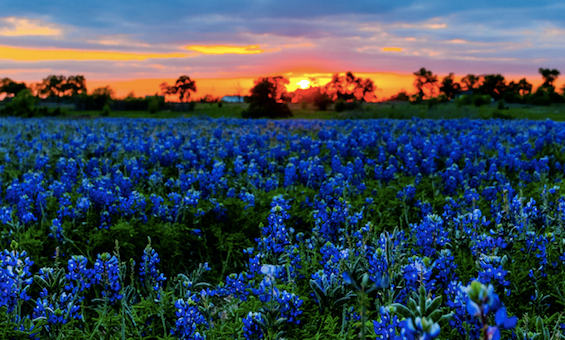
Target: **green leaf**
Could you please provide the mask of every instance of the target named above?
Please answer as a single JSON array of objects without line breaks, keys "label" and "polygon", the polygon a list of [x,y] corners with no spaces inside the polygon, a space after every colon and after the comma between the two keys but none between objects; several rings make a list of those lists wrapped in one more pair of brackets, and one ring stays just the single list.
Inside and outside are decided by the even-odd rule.
[{"label": "green leaf", "polygon": [[404,317],[405,318],[413,318],[414,320],[415,316],[414,313],[408,308],[401,304],[395,303],[390,306],[394,307],[396,309],[396,313]]}]

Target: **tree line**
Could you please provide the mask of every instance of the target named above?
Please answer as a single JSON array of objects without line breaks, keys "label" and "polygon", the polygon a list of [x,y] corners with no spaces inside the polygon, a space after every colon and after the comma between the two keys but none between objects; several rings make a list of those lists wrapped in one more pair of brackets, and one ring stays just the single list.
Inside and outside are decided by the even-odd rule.
[{"label": "tree line", "polygon": [[555,83],[560,73],[558,69],[538,68],[544,82],[533,92],[533,85],[523,78],[516,82],[514,81],[507,82],[504,76],[500,74],[477,75],[469,74],[462,78],[460,83],[455,82],[453,72],[446,76],[439,83],[438,76],[425,68],[421,69],[414,73],[415,78],[414,85],[417,91],[414,95],[408,95],[406,91],[402,91],[388,100],[409,101],[417,103],[425,100],[439,102],[449,101],[459,96],[463,102],[475,100],[475,104],[483,101],[483,95],[498,101],[502,100],[507,103],[519,103],[537,105],[549,105],[553,103],[565,103],[565,86],[558,92],[555,87]]},{"label": "tree line", "polygon": [[[0,80],[0,95],[5,94],[9,101],[16,100],[12,107],[32,107],[37,100],[73,103],[77,110],[108,110],[112,107],[118,110],[147,110],[154,112],[166,108],[165,97],[178,97],[180,103],[192,103],[186,108],[195,108],[190,96],[197,91],[196,81],[185,75],[181,75],[172,86],[164,82],[160,86],[161,96],[138,98],[131,92],[125,99],[117,100],[114,91],[108,86],[96,88],[89,94],[87,90],[85,77],[81,75],[50,75],[37,84],[26,85],[7,78]],[[524,103],[536,105],[546,105],[565,102],[565,86],[559,94],[554,86],[560,72],[556,69],[540,68],[539,72],[544,82],[533,92],[533,85],[524,78],[516,82],[508,82],[501,74],[479,75],[468,74],[456,83],[453,72],[446,76],[440,82],[437,75],[424,67],[414,73],[416,94],[409,95],[405,90],[387,100],[436,103],[449,101],[456,98],[463,104],[480,104],[492,99],[512,103]],[[351,72],[334,74],[329,82],[323,86],[313,86],[307,89],[300,89],[289,93],[286,88],[290,81],[282,76],[258,78],[245,101],[250,105],[243,113],[243,117],[268,117],[272,118],[293,116],[287,103],[294,102],[313,105],[319,110],[327,110],[332,103],[336,111],[352,110],[357,108],[364,102],[376,100],[376,87],[371,79],[364,79],[356,76]],[[219,98],[207,95],[199,99],[200,102],[220,102]]]},{"label": "tree line", "polygon": [[[32,115],[38,110],[34,108],[38,101],[59,103],[74,104],[75,109],[79,111],[94,110],[102,110],[107,114],[111,109],[120,110],[134,110],[138,111],[147,110],[153,113],[166,108],[165,96],[178,96],[181,103],[185,103],[189,100],[191,93],[196,91],[195,81],[184,75],[179,77],[175,84],[169,86],[165,83],[161,84],[161,96],[157,95],[146,97],[136,97],[132,91],[125,99],[116,99],[114,90],[109,86],[95,88],[92,92],[87,93],[86,80],[83,75],[73,75],[69,76],[59,75],[49,75],[39,83],[27,85],[23,82],[19,83],[9,78],[0,79],[0,95],[4,94],[7,104],[3,114]],[[53,115],[43,108],[42,115]],[[206,95],[205,100],[218,100]],[[54,114],[58,114],[61,110],[56,110]],[[183,107],[190,108],[190,104]]]}]

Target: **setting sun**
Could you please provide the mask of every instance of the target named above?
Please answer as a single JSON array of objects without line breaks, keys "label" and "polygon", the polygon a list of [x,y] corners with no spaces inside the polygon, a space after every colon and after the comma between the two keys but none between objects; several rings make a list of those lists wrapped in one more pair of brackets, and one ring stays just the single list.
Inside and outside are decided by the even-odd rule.
[{"label": "setting sun", "polygon": [[304,79],[296,83],[301,89],[308,89],[306,88],[310,87],[310,81],[306,79]]}]

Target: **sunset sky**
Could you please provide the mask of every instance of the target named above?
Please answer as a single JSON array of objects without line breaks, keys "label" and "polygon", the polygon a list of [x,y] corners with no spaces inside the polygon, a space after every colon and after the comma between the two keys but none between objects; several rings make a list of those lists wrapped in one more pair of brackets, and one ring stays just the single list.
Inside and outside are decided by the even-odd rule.
[{"label": "sunset sky", "polygon": [[300,81],[309,79],[322,85],[336,72],[353,71],[357,76],[369,77],[376,82],[378,98],[388,97],[402,89],[412,92],[413,73],[423,66],[442,76],[452,71],[457,75],[500,73],[510,80],[525,77],[536,86],[542,82],[537,68],[556,68],[565,73],[565,1],[480,0],[470,1],[437,0],[299,1],[242,0],[198,1],[165,0],[161,1],[107,1],[20,0],[3,3],[0,14],[0,78],[8,77],[16,81],[37,82],[49,74],[85,75],[89,90],[108,84],[122,97],[132,91],[139,96],[159,91],[158,85],[164,81],[171,83],[183,73],[197,80],[197,96],[247,93],[256,77],[282,75],[290,79],[289,91],[297,88]]}]

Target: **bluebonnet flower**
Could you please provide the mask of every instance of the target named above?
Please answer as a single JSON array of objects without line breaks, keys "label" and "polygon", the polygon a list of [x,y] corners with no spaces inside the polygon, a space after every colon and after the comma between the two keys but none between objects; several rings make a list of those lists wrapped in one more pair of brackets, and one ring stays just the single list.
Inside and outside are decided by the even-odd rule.
[{"label": "bluebonnet flower", "polygon": [[64,244],[64,235],[63,230],[60,219],[56,218],[52,220],[52,224],[50,228],[51,232],[50,231],[49,237],[54,238],[59,242],[63,242]]},{"label": "bluebonnet flower", "polygon": [[466,304],[467,295],[464,290],[464,287],[460,281],[451,281],[444,291],[447,297],[446,305],[453,310],[453,316],[450,318],[449,323],[450,327],[457,329],[458,333],[463,335],[467,334],[467,329],[466,324],[470,324],[472,326],[469,330],[468,336],[472,339],[477,340],[480,338],[480,334],[481,324],[479,320],[469,315],[467,311]]},{"label": "bluebonnet flower", "polygon": [[397,329],[401,328],[401,323],[396,315],[391,316],[387,308],[381,306],[379,310],[380,317],[380,321],[374,320],[373,323],[374,331],[376,335],[376,339],[381,339],[402,340],[401,336],[397,335]]},{"label": "bluebonnet flower", "polygon": [[389,266],[388,261],[385,250],[381,247],[379,247],[374,251],[373,255],[368,258],[369,266],[368,270],[370,275],[369,276],[370,280],[375,283],[380,287],[385,288],[388,284]]},{"label": "bluebonnet flower", "polygon": [[175,308],[177,309],[175,312],[177,319],[175,323],[176,330],[171,332],[177,335],[179,339],[188,340],[204,340],[206,337],[199,332],[202,326],[207,326],[208,324],[203,314],[199,310],[197,305],[200,299],[195,293],[186,300],[180,299],[175,302]]},{"label": "bluebonnet flower", "polygon": [[91,285],[91,281],[95,273],[93,269],[88,269],[87,266],[88,261],[85,256],[80,255],[76,256],[74,255],[69,259],[67,268],[68,270],[67,274],[64,275],[67,280],[67,284],[65,286],[65,290],[69,291],[72,294],[76,294],[85,290],[90,289]]},{"label": "bluebonnet flower", "polygon": [[17,306],[18,301],[29,301],[32,297],[28,294],[28,290],[33,281],[33,276],[30,271],[30,269],[34,262],[28,257],[26,251],[21,252],[17,251],[17,243],[12,242],[12,251],[4,250],[0,255],[0,306],[6,306],[9,313]]},{"label": "bluebonnet flower", "polygon": [[243,325],[243,330],[244,336],[246,340],[256,340],[263,339],[264,335],[262,329],[260,328],[259,323],[264,323],[261,313],[255,312],[250,312],[242,319]]},{"label": "bluebonnet flower", "polygon": [[156,266],[160,261],[158,254],[151,246],[151,239],[144,250],[139,270],[140,280],[142,285],[147,287],[151,287],[154,291],[159,291],[162,287],[163,283],[166,279],[163,273],[160,273]]},{"label": "bluebonnet flower", "polygon": [[250,294],[249,289],[248,291],[249,286],[247,283],[247,277],[245,272],[237,274],[233,273],[226,277],[225,285],[219,287],[218,291],[223,295],[227,296],[232,295],[236,298],[240,299],[243,301],[247,301],[248,297]]},{"label": "bluebonnet flower", "polygon": [[415,238],[415,244],[418,248],[418,252],[425,256],[431,257],[435,255],[438,249],[441,249],[446,243],[450,242],[449,234],[447,230],[445,230],[443,226],[444,222],[440,216],[436,215],[427,215],[420,224],[411,225],[413,234]]},{"label": "bluebonnet flower", "polygon": [[287,322],[292,323],[297,325],[300,324],[300,315],[304,312],[299,308],[303,305],[304,301],[298,296],[293,293],[290,293],[284,290],[275,297],[280,309],[281,316],[287,320]]},{"label": "bluebonnet flower", "polygon": [[430,340],[435,338],[439,336],[441,329],[439,324],[433,322],[432,320],[425,317],[416,317],[415,319],[409,318],[401,322],[401,328],[402,326],[401,335],[407,340]]},{"label": "bluebonnet flower", "polygon": [[517,322],[517,317],[508,317],[505,307],[502,306],[498,295],[494,291],[492,284],[486,286],[477,281],[474,281],[464,289],[467,296],[466,303],[468,313],[473,316],[479,319],[483,325],[483,330],[487,325],[487,316],[491,313],[495,313],[495,326],[489,326],[486,330],[487,338],[490,340],[499,340],[501,336],[500,330],[508,330],[514,328]]},{"label": "bluebonnet flower", "polygon": [[282,196],[275,196],[271,205],[272,206],[270,215],[268,217],[268,226],[261,228],[262,237],[256,240],[258,244],[258,249],[265,253],[270,253],[279,254],[283,252],[287,246],[291,244],[292,239],[292,235],[294,232],[294,228],[287,228],[283,221],[290,219],[290,216],[287,211],[290,206]]},{"label": "bluebonnet flower", "polygon": [[400,301],[407,297],[408,293],[412,291],[416,291],[422,283],[423,284],[427,292],[436,290],[436,280],[432,278],[433,270],[433,265],[429,258],[421,258],[414,256],[409,259],[409,264],[403,267],[403,277],[405,281],[405,286],[399,296]]},{"label": "bluebonnet flower", "polygon": [[118,259],[108,253],[101,253],[103,254],[98,254],[97,259],[94,265],[94,275],[93,284],[101,284],[103,287],[102,295],[108,298],[111,303],[113,303],[117,300],[121,300],[123,296],[121,294],[121,285],[119,275],[119,266]]},{"label": "bluebonnet flower", "polygon": [[506,276],[508,273],[508,271],[504,270],[502,264],[500,264],[502,258],[494,256],[486,256],[482,255],[480,259],[480,265],[481,269],[478,274],[478,279],[481,283],[486,284],[493,282],[496,282],[500,285],[505,287],[510,285],[510,281],[506,280]]}]

